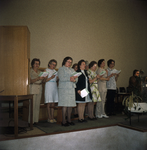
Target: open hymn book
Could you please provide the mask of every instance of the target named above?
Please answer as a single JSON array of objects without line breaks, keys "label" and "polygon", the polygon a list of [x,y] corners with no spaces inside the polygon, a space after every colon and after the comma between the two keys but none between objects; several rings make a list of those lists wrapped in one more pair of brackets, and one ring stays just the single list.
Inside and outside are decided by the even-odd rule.
[{"label": "open hymn book", "polygon": [[71,76],[78,76],[78,77],[83,73],[79,72],[73,72]]},{"label": "open hymn book", "polygon": [[101,76],[105,74],[106,73],[105,69],[104,71],[101,71],[99,75]]},{"label": "open hymn book", "polygon": [[114,71],[113,69],[111,73],[115,73],[118,74],[122,71],[120,70],[118,70],[114,69]]},{"label": "open hymn book", "polygon": [[48,76],[49,72],[40,72],[39,77],[44,77]]},{"label": "open hymn book", "polygon": [[56,71],[51,75],[57,75],[57,71]]},{"label": "open hymn book", "polygon": [[116,74],[118,74],[122,71],[120,70],[118,70],[117,69]]}]

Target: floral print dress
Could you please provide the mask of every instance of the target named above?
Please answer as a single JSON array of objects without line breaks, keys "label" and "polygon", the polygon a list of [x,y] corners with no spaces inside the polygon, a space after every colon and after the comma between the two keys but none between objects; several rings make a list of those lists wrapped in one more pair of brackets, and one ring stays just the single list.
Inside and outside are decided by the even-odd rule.
[{"label": "floral print dress", "polygon": [[[92,83],[90,85],[92,96],[93,103],[94,102],[101,101],[100,95],[98,89],[98,85],[97,80]],[[96,72],[93,71],[89,69],[87,72],[88,73],[88,77],[93,80],[97,75]]]}]

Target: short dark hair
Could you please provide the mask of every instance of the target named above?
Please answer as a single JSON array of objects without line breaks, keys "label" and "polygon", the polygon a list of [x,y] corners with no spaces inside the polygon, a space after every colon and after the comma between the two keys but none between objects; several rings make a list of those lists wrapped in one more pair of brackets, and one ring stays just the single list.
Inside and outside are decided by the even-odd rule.
[{"label": "short dark hair", "polygon": [[55,63],[56,63],[57,66],[57,61],[55,59],[51,59],[48,64],[48,68],[50,63],[51,65],[53,61]]},{"label": "short dark hair", "polygon": [[100,59],[98,62],[98,67],[100,67],[100,66],[103,61],[105,61],[105,59]]},{"label": "short dark hair", "polygon": [[96,63],[97,65],[97,62],[95,61],[91,61],[89,65],[89,68],[93,67]]},{"label": "short dark hair", "polygon": [[111,59],[110,58],[107,62],[107,66],[109,67],[109,66],[113,61],[115,64],[115,60]]},{"label": "short dark hair", "polygon": [[135,76],[136,72],[140,71],[136,69],[133,71],[133,76]]},{"label": "short dark hair", "polygon": [[40,59],[35,58],[31,61],[31,65],[33,69],[33,65],[35,64],[35,61],[38,61],[39,63],[39,67],[40,65]]},{"label": "short dark hair", "polygon": [[65,63],[68,61],[66,60],[72,60],[72,61],[74,60],[70,57],[69,56],[65,57],[62,63],[62,66],[66,64]]},{"label": "short dark hair", "polygon": [[80,70],[80,65],[83,64],[81,63],[86,61],[82,59],[82,61],[81,59],[78,63],[78,70]]},{"label": "short dark hair", "polygon": [[72,67],[73,69],[77,66],[79,65],[76,63],[75,64],[74,63]]}]

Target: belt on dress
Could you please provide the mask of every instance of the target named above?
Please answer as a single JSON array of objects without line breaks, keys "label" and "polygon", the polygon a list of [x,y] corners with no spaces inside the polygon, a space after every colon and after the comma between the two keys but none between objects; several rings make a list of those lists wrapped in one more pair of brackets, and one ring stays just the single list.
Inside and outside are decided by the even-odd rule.
[{"label": "belt on dress", "polygon": [[32,83],[36,85],[41,85],[43,83]]}]

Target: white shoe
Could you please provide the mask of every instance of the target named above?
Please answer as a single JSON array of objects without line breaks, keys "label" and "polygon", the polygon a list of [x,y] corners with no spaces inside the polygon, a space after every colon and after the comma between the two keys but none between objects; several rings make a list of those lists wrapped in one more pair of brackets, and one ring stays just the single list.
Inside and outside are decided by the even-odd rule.
[{"label": "white shoe", "polygon": [[57,122],[54,118],[53,120],[55,124]]},{"label": "white shoe", "polygon": [[54,121],[49,119],[48,118],[47,122],[52,123],[54,123]]},{"label": "white shoe", "polygon": [[97,118],[102,118],[103,116],[102,115],[98,115]]},{"label": "white shoe", "polygon": [[109,115],[108,117],[105,113],[104,115],[100,115],[104,118],[109,118]]}]

